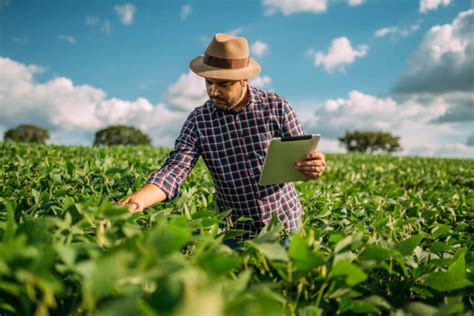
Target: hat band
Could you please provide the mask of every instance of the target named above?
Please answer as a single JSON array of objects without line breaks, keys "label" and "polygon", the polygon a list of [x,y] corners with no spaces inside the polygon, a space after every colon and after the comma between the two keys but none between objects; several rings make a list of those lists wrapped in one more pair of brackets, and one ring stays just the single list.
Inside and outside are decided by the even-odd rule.
[{"label": "hat band", "polygon": [[249,62],[249,58],[235,59],[225,59],[217,57],[212,56],[205,54],[204,57],[203,62],[208,65],[214,67],[228,69],[233,69],[244,68],[248,66]]}]

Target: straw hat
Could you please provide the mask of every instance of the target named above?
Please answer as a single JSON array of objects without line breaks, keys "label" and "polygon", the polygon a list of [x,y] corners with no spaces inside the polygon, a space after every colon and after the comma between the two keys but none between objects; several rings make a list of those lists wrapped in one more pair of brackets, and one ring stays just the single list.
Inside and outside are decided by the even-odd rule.
[{"label": "straw hat", "polygon": [[249,57],[249,48],[247,40],[242,37],[237,37],[226,34],[219,33],[214,35],[213,39],[206,49],[204,56],[199,56],[193,59],[190,64],[191,70],[198,75],[206,78],[235,80],[248,79],[256,76],[261,72],[261,67],[256,61]]}]

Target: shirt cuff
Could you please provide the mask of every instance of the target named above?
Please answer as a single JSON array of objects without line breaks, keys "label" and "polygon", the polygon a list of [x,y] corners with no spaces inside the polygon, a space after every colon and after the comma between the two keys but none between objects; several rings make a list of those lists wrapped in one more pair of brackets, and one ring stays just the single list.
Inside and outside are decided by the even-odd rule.
[{"label": "shirt cuff", "polygon": [[148,180],[146,183],[149,184],[153,184],[159,187],[166,195],[166,199],[162,202],[167,202],[172,200],[173,199],[178,195],[179,191],[175,188],[174,181],[169,181],[166,176],[152,175]]}]

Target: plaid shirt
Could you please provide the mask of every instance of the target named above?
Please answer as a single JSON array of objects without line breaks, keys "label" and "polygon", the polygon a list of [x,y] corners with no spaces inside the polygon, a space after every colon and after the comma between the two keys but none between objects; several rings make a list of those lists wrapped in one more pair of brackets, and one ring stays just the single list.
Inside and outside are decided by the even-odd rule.
[{"label": "plaid shirt", "polygon": [[[210,100],[192,111],[186,120],[177,139],[173,150],[162,167],[151,175],[147,183],[155,184],[167,194],[166,202],[177,196],[180,186],[194,166],[201,155],[213,178],[216,194],[216,202],[220,211],[231,210],[230,219],[236,229],[242,229],[250,232],[240,239],[247,239],[255,235],[271,220],[272,214],[276,212],[281,223],[289,230],[298,229],[303,209],[293,183],[259,186],[258,182],[262,169],[268,146],[273,137],[297,136],[304,134],[301,124],[289,104],[281,97],[274,93],[260,90],[249,86],[250,94],[249,103],[239,112],[219,110]],[[251,220],[237,221],[240,217],[250,218]]]}]

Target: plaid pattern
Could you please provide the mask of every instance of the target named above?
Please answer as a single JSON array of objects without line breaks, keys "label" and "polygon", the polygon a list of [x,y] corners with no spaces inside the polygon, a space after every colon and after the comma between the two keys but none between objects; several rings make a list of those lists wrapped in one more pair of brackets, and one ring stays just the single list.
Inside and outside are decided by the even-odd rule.
[{"label": "plaid pattern", "polygon": [[[247,239],[258,233],[264,225],[270,221],[273,213],[276,212],[281,223],[289,230],[298,229],[303,209],[293,183],[261,186],[257,183],[262,170],[267,148],[273,137],[295,136],[304,134],[301,124],[289,104],[277,94],[250,87],[250,101],[239,113],[217,109],[209,99],[204,105],[195,108],[187,118],[177,139],[173,150],[162,167],[152,175],[147,182],[159,186],[167,195],[167,202],[177,196],[180,186],[201,155],[213,178],[216,194],[216,202],[220,211],[232,210],[229,216],[236,229],[244,229],[250,233],[240,239]],[[251,218],[246,221],[236,221],[241,217]]]}]

